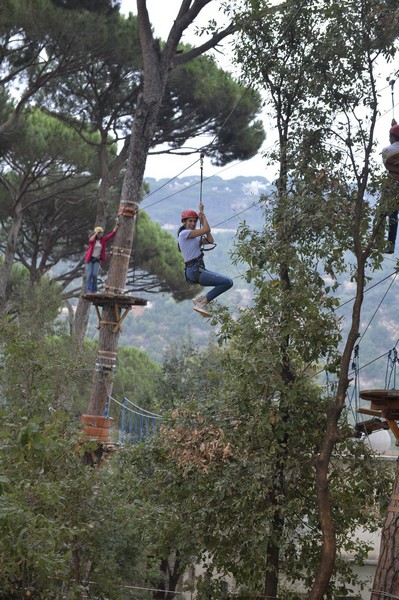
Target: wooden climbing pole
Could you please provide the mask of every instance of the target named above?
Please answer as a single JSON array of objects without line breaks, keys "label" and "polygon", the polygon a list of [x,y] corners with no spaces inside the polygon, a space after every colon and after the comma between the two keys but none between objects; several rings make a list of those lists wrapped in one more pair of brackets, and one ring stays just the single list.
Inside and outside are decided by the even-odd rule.
[{"label": "wooden climbing pole", "polygon": [[138,305],[143,306],[147,304],[147,300],[130,296],[126,293],[125,287],[131,252],[136,217],[138,208],[135,202],[128,200],[122,200],[118,211],[119,225],[110,253],[111,258],[108,276],[103,292],[84,296],[89,301],[93,304],[98,318],[99,342],[93,378],[92,392],[87,411],[87,415],[103,416],[108,398],[112,394],[113,377],[116,365],[118,341],[119,337],[123,330],[122,325],[132,307]]}]

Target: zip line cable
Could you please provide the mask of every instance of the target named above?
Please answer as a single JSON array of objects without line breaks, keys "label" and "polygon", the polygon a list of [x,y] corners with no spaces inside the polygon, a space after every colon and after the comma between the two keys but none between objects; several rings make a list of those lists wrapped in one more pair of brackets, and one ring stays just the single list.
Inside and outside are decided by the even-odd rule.
[{"label": "zip line cable", "polygon": [[[197,158],[194,162],[151,192],[142,200],[144,202],[151,197],[178,178],[182,174],[201,161],[201,158]],[[195,182],[182,190],[179,190],[148,205],[139,208],[145,210],[169,198],[184,192],[194,186],[199,185],[199,182]],[[226,123],[240,103],[249,89],[251,88],[248,84],[247,88],[242,95],[234,108],[224,122],[210,144],[204,146],[202,150],[200,150],[201,154],[207,148],[211,146]],[[391,87],[392,93],[392,112],[396,105],[394,104],[393,87],[395,80],[391,80],[388,85],[377,91],[379,93]],[[230,165],[214,174],[203,179],[204,182],[211,178],[217,176],[227,170],[233,168],[238,165]],[[376,122],[383,118],[391,109],[389,109],[380,115],[376,120]],[[335,144],[329,143],[329,147],[335,147],[342,150],[341,146]],[[269,150],[273,148],[275,144],[273,143],[263,151],[266,153]],[[246,162],[244,159],[237,164],[240,164]],[[301,7],[298,8],[298,12],[301,8]],[[268,56],[272,55],[270,52]]]},{"label": "zip line cable", "polygon": [[[149,208],[170,198],[185,192],[187,190],[200,184],[200,182],[195,182],[182,189],[178,190],[147,205],[140,207],[140,210],[146,210]],[[185,169],[175,176],[150,193],[143,199],[143,203],[149,198],[154,195],[168,184],[173,182],[180,175],[200,161],[199,158]],[[235,167],[236,165],[229,165],[229,166],[211,175],[204,178],[203,181],[207,181],[217,176],[225,171]],[[342,149],[342,147],[336,144],[328,143],[327,145],[333,148]],[[389,109],[380,115],[376,121],[377,121],[384,117],[391,109]],[[264,150],[265,154],[269,150],[273,148],[275,144],[274,143]],[[234,214],[232,217],[215,225],[218,226],[234,217]],[[238,164],[244,163],[246,161],[242,159]],[[244,211],[249,209],[244,209]]]},{"label": "zip line cable", "polygon": [[[396,275],[398,271],[396,269],[395,271],[369,287],[365,288],[364,293],[364,294],[370,291],[375,287],[382,283],[394,275],[396,276]],[[335,310],[336,310],[355,300],[355,296],[340,304]]]},{"label": "zip line cable", "polygon": [[373,320],[382,304],[386,297],[393,284],[394,283],[397,276],[398,272],[396,271],[394,276],[384,294],[380,302],[374,312],[368,324],[360,338],[358,343],[359,345],[361,341],[365,335]]},{"label": "zip line cable", "polygon": [[[377,282],[368,288],[364,289],[364,293],[369,291],[378,285],[382,283],[387,279],[393,275],[395,276],[393,280],[384,294],[382,299],[379,304],[377,309],[370,320],[373,320],[375,315],[381,306],[381,305],[392,285],[395,279],[398,272],[396,271],[378,282]],[[390,351],[387,351],[363,365],[358,367],[357,372],[363,369],[384,357],[388,355]],[[316,377],[326,371],[327,366],[314,373],[310,375],[311,379]],[[356,298],[354,297],[335,309],[336,310],[345,304],[354,300]],[[355,374],[354,370],[348,372],[348,376]],[[398,338],[394,347],[396,347],[399,343],[399,338]],[[371,321],[370,321],[366,328],[366,332],[371,322]],[[364,337],[365,331],[359,341]]]}]

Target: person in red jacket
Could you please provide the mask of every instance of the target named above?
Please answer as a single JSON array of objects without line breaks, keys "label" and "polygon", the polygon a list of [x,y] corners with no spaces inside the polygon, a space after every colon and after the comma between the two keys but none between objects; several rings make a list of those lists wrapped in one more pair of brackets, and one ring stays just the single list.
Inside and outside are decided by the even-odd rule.
[{"label": "person in red jacket", "polygon": [[84,261],[86,266],[86,287],[87,293],[97,293],[97,279],[101,263],[104,263],[106,259],[106,243],[115,236],[119,224],[117,220],[114,227],[108,235],[104,236],[104,231],[102,227],[94,227],[94,233],[89,238],[89,247],[86,252]]}]

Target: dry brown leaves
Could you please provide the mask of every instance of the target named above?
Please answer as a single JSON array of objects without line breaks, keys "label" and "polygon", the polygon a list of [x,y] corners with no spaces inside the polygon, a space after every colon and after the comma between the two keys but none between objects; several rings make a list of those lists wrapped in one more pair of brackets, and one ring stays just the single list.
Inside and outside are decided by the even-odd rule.
[{"label": "dry brown leaves", "polygon": [[[225,435],[222,428],[212,425],[208,426],[204,424],[204,418],[201,414],[191,415],[190,421],[192,426],[182,425],[177,425],[173,428],[161,427],[160,434],[164,444],[167,448],[170,456],[177,460],[179,467],[185,470],[189,467],[195,467],[207,474],[211,465],[223,464],[233,456],[233,452],[231,444],[225,440]],[[172,418],[177,419],[179,413],[177,410],[172,413]]]}]

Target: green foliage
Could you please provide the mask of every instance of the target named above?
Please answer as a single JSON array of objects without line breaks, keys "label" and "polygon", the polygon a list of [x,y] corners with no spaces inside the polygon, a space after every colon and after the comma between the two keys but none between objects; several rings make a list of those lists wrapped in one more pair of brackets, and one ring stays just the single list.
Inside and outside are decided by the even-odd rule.
[{"label": "green foliage", "polygon": [[133,523],[135,519],[135,506],[124,503],[124,490],[108,469],[96,470],[84,467],[79,458],[76,428],[66,412],[57,412],[41,417],[26,418],[23,410],[8,411],[2,411],[1,437],[3,442],[0,468],[3,478],[0,500],[0,555],[2,562],[0,599],[15,599],[28,595],[42,600],[62,597],[73,600],[89,587],[89,579],[97,593],[111,599],[126,598],[122,585],[128,576],[134,578],[141,543]]},{"label": "green foliage", "polygon": [[19,265],[14,265],[11,277],[11,293],[10,297],[14,312],[18,317],[19,322],[30,332],[39,331],[43,333],[49,333],[54,331],[54,321],[58,315],[63,302],[62,296],[63,292],[62,288],[49,277],[43,277],[36,283],[31,283],[29,279],[27,271]]},{"label": "green foliage", "polygon": [[207,348],[201,349],[195,345],[189,335],[187,340],[181,340],[169,346],[164,353],[159,392],[162,408],[170,410],[181,404],[195,406],[199,398],[211,398],[217,393],[223,378],[223,370],[221,364],[222,354],[219,348],[210,342]]},{"label": "green foliage", "polygon": [[[263,124],[260,120],[255,120],[260,111],[262,102],[259,92],[246,90],[233,79],[230,74],[220,69],[212,59],[206,56],[200,56],[194,60],[173,70],[168,80],[164,104],[159,119],[160,128],[155,136],[158,143],[165,137],[173,148],[179,148],[187,139],[187,132],[194,132],[198,135],[205,133],[216,136],[207,153],[216,165],[223,166],[235,159],[244,160],[254,157],[265,139]],[[186,107],[182,113],[182,106]],[[190,48],[185,46],[185,50]]]},{"label": "green foliage", "polygon": [[[133,458],[140,473],[141,493],[155,501],[169,515],[163,523],[171,548],[178,548],[182,562],[199,561],[205,568],[206,578],[197,582],[199,597],[206,598],[211,584],[213,597],[220,598],[216,582],[211,583],[215,568],[220,577],[232,575],[238,590],[246,588],[248,594],[259,594],[264,576],[264,559],[268,543],[279,539],[281,594],[285,596],[284,579],[288,587],[309,586],[320,557],[320,534],[314,475],[314,462],[324,430],[325,416],[330,400],[305,371],[299,372],[287,388],[276,360],[279,333],[267,323],[261,305],[255,310],[240,317],[227,351],[199,353],[189,345],[170,351],[165,355],[163,392],[167,404],[174,408],[169,417],[165,414],[160,439],[142,451],[141,459]],[[390,466],[371,456],[365,445],[352,438],[353,433],[342,418],[342,440],[335,450],[330,477],[339,548],[337,552],[350,553],[356,563],[361,564],[370,547],[353,533],[357,529],[375,530],[380,524],[379,506],[387,501],[392,473]],[[355,582],[350,563],[337,561],[335,580],[329,594],[343,581]],[[273,524],[277,510],[284,524],[284,531],[278,538]],[[176,522],[177,515],[184,513],[184,521]]]},{"label": "green foliage", "polygon": [[141,509],[134,503],[125,502],[130,492],[128,482],[120,478],[108,462],[102,469],[92,469],[83,465],[82,456],[85,449],[80,439],[80,424],[72,409],[86,383],[85,360],[87,349],[83,355],[69,338],[50,337],[45,335],[45,329],[16,323],[2,318],[0,336],[2,350],[0,404],[2,452],[0,458],[0,557],[2,564],[0,579],[0,599],[11,600],[27,596],[41,600],[62,598],[74,600],[90,589],[97,595],[112,600],[122,600],[131,596],[124,585],[136,582],[143,549],[140,534]]},{"label": "green foliage", "polygon": [[117,365],[113,387],[113,395],[119,402],[124,397],[138,405],[150,411],[159,410],[159,404],[157,395],[158,381],[161,371],[159,364],[150,359],[146,353],[133,347],[121,346],[118,351],[118,356]]}]

